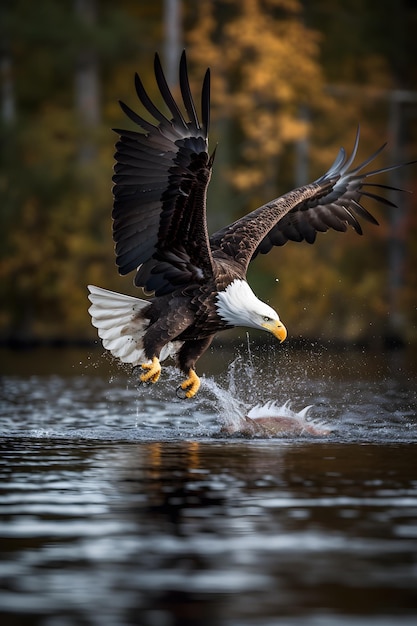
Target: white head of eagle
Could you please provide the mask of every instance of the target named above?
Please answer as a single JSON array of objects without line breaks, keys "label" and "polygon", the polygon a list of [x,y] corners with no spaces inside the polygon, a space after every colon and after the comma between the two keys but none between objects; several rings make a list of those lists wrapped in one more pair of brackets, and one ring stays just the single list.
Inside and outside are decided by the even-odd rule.
[{"label": "white head of eagle", "polygon": [[232,326],[243,326],[270,331],[281,343],[286,338],[287,332],[276,311],[265,303],[258,299],[248,284],[245,280],[236,279],[222,291],[217,294],[216,302],[217,312],[220,318],[228,324]]}]

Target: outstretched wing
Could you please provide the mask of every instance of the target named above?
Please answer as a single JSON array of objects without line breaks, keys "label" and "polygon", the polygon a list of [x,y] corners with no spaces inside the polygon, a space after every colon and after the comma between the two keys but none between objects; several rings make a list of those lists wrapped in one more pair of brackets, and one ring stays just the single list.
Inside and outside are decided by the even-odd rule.
[{"label": "outstretched wing", "polygon": [[116,145],[114,176],[113,235],[115,243],[116,261],[122,276],[137,268],[135,284],[159,296],[191,282],[203,282],[212,276],[212,260],[206,225],[206,192],[213,162],[208,153],[209,99],[209,71],[205,74],[201,99],[202,109],[201,124],[198,119],[189,84],[185,52],[180,60],[180,86],[183,103],[189,122],[185,119],[166,82],[158,55],[155,56],[155,76],[162,97],[173,118],[169,120],[150,99],[138,75],[135,79],[136,92],[142,105],[156,120],[156,125],[149,122],[121,102],[121,107],[130,119],[141,127],[144,132],[115,130],[121,136]]},{"label": "outstretched wing", "polygon": [[384,149],[386,143],[361,164],[354,168],[350,169],[355,158],[359,141],[359,127],[352,153],[349,158],[342,147],[332,166],[321,178],[310,184],[295,190],[266,204],[214,234],[211,238],[212,254],[225,254],[232,257],[246,270],[249,263],[259,253],[267,254],[272,247],[284,245],[288,240],[314,243],[317,232],[325,232],[330,229],[343,232],[350,226],[361,236],[362,230],[358,217],[377,225],[377,221],[362,205],[362,198],[371,198],[384,204],[396,207],[393,203],[375,191],[382,190],[393,190],[395,188],[381,184],[368,182],[370,178],[376,175],[402,166],[396,165],[366,172],[361,171]]}]

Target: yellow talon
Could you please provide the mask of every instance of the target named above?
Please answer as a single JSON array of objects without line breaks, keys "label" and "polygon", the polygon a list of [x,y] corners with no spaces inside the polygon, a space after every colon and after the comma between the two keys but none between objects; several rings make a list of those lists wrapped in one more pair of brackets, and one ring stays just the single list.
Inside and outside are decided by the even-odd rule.
[{"label": "yellow talon", "polygon": [[180,387],[185,393],[185,397],[190,398],[194,397],[198,391],[201,383],[199,378],[193,369],[189,369],[189,377],[182,383],[181,383]]},{"label": "yellow talon", "polygon": [[145,363],[141,365],[141,368],[148,371],[140,376],[140,380],[143,382],[147,382],[156,383],[160,376],[161,370],[161,366],[158,358],[154,356],[150,363]]}]

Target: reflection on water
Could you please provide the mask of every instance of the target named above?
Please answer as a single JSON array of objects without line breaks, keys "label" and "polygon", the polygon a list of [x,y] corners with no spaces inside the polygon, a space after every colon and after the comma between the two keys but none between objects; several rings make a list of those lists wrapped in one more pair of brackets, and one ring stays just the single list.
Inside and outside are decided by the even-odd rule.
[{"label": "reflection on water", "polygon": [[[287,354],[286,363],[274,360],[267,350],[263,357],[246,357],[223,369],[215,362],[198,399],[190,404],[175,397],[176,371],[168,370],[160,386],[140,388],[130,374],[97,356],[76,355],[70,368],[61,359],[30,365],[27,354],[24,374],[9,360],[9,374],[3,376],[0,409],[0,624],[139,626],[324,626],[416,624],[417,615],[417,487],[416,385],[414,376],[396,354],[395,362],[360,353],[333,355]],[[284,402],[290,398],[297,410],[311,403],[314,416],[332,425],[332,435],[318,438],[251,439],[221,436],[220,428],[227,414],[266,400]]]}]

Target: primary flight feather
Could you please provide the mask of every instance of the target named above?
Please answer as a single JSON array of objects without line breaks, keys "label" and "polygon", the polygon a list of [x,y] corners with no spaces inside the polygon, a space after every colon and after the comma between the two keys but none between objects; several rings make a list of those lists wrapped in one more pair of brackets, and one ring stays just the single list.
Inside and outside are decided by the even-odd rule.
[{"label": "primary flight feather", "polygon": [[157,85],[169,112],[168,117],[158,109],[148,95],[139,76],[135,77],[136,93],[143,107],[156,121],[152,124],[121,102],[122,111],[142,130],[116,130],[120,137],[116,145],[114,176],[113,232],[117,265],[122,276],[135,270],[135,284],[153,297],[143,300],[89,285],[90,313],[104,347],[123,362],[142,366],[142,382],[157,382],[161,371],[160,362],[169,356],[173,356],[186,378],[179,388],[185,397],[194,397],[201,383],[195,371],[196,360],[207,350],[216,332],[237,326],[246,326],[269,331],[282,343],[287,333],[276,311],[256,297],[246,280],[247,265],[260,253],[264,254],[290,240],[314,243],[317,233],[332,229],[345,232],[349,224],[358,234],[362,234],[359,218],[378,224],[362,204],[362,198],[370,197],[386,204],[392,203],[375,191],[391,188],[367,181],[370,177],[398,166],[365,172],[364,168],[379,154],[383,146],[362,164],[352,168],[359,141],[359,131],[350,157],[341,149],[331,168],[319,179],[269,202],[210,236],[207,229],[206,198],[213,162],[208,146],[210,98],[210,71],[206,71],[201,92],[201,118],[197,114],[188,79],[186,56],[183,52],[180,63],[180,84],[182,107],[178,106],[167,83],[157,54],[154,67]]}]

